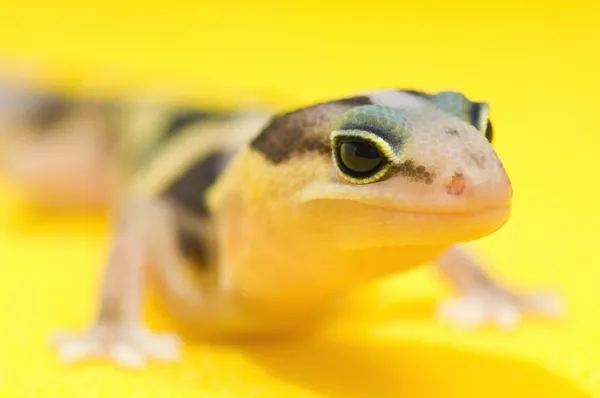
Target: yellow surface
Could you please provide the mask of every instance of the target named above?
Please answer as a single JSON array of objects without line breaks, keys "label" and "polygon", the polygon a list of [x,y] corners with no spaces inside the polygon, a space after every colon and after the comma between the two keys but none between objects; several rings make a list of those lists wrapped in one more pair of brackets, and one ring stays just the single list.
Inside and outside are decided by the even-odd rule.
[{"label": "yellow surface", "polygon": [[[363,2],[202,2],[153,4],[139,1],[69,2],[0,0],[0,52],[43,58],[52,72],[102,77],[104,83],[122,72],[130,83],[176,78],[193,93],[206,83],[260,90],[272,96],[288,93],[298,102],[386,86],[411,87],[429,90],[456,88],[491,103],[498,150],[512,177],[515,189],[514,216],[504,229],[476,245],[503,277],[523,286],[555,286],[565,294],[570,311],[564,321],[555,325],[528,320],[517,333],[503,334],[488,329],[462,335],[430,320],[433,303],[446,292],[426,269],[359,292],[340,315],[312,339],[303,342],[241,347],[188,343],[183,363],[169,366],[152,364],[145,372],[124,372],[102,364],[68,369],[60,366],[46,343],[47,334],[58,327],[81,327],[90,319],[107,232],[103,217],[74,216],[67,221],[24,211],[15,196],[2,186],[0,244],[0,396],[13,397],[396,397],[533,396],[572,397],[600,396],[600,329],[598,306],[600,295],[598,183],[600,34],[598,5],[577,0],[552,4],[545,2],[429,2],[373,1]],[[152,325],[167,328],[168,322],[151,309]]]}]

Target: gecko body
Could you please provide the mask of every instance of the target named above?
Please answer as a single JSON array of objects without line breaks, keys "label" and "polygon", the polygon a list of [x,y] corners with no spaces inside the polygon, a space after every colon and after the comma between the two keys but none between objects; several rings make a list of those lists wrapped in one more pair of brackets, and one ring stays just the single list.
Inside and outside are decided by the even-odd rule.
[{"label": "gecko body", "polygon": [[512,191],[509,177],[491,144],[492,132],[488,104],[470,101],[460,93],[450,91],[431,94],[405,90],[384,90],[324,102],[270,116],[263,113],[242,113],[225,118],[166,117],[161,124],[150,118],[151,131],[131,128],[119,143],[120,183],[114,236],[102,281],[98,312],[87,332],[60,335],[55,341],[60,354],[66,362],[105,355],[126,366],[140,366],[148,357],[165,360],[179,357],[179,340],[176,334],[154,333],[141,320],[142,293],[147,286],[155,289],[172,317],[184,328],[200,335],[237,336],[287,334],[310,326],[336,299],[356,286],[430,263],[456,288],[459,296],[440,304],[438,315],[460,327],[490,322],[514,327],[522,313],[554,315],[559,307],[556,297],[517,293],[494,281],[460,245],[484,237],[503,227],[510,215]]}]

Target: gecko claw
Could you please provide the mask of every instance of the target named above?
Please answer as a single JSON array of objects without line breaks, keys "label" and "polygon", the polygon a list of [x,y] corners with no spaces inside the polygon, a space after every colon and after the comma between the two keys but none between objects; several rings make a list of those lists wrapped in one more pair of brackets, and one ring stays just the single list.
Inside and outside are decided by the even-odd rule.
[{"label": "gecko claw", "polygon": [[168,362],[177,361],[180,357],[180,350],[181,342],[177,335],[169,333],[155,333],[139,326],[106,326],[102,325],[93,327],[89,332],[77,335],[64,333],[55,335],[52,342],[56,346],[61,361],[67,365],[87,359],[102,357],[108,357],[114,362],[124,367],[131,368],[145,368],[147,358]]}]

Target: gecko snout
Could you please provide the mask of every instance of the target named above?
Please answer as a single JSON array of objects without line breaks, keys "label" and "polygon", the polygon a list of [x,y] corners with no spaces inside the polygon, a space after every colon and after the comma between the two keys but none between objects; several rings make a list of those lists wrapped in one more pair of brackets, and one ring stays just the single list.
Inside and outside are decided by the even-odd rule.
[{"label": "gecko snout", "polygon": [[466,200],[474,204],[478,207],[491,207],[506,206],[510,204],[512,197],[512,187],[508,176],[503,167],[501,166],[483,173],[474,173],[470,174],[457,171],[448,177],[445,182],[445,190],[448,195]]}]

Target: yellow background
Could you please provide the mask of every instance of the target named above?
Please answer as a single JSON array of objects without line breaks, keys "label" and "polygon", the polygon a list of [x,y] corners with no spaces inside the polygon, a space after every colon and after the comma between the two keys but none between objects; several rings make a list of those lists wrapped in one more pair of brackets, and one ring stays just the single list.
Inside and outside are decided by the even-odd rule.
[{"label": "yellow background", "polygon": [[[358,292],[341,315],[311,340],[296,343],[239,347],[189,343],[181,365],[152,365],[144,372],[124,372],[103,364],[69,368],[61,367],[46,342],[49,332],[60,327],[80,328],[90,319],[108,232],[103,216],[74,216],[66,220],[26,210],[10,187],[2,185],[0,199],[0,396],[15,397],[361,397],[524,396],[582,397],[600,394],[600,256],[597,227],[600,217],[597,205],[600,119],[598,113],[600,54],[599,5],[577,0],[552,4],[547,2],[476,1],[301,1],[177,2],[0,0],[0,52],[45,61],[52,74],[96,78],[99,86],[119,74],[129,85],[175,78],[193,94],[207,84],[256,89],[275,99],[285,98],[291,104],[390,86],[430,90],[459,89],[473,99],[489,101],[497,139],[495,145],[513,180],[515,191],[514,215],[504,229],[476,244],[480,254],[489,259],[497,273],[520,286],[554,286],[566,295],[569,313],[562,323],[528,321],[513,335],[487,330],[464,334],[430,321],[434,302],[447,292],[427,269]],[[167,327],[168,321],[151,312],[152,326]]]}]

